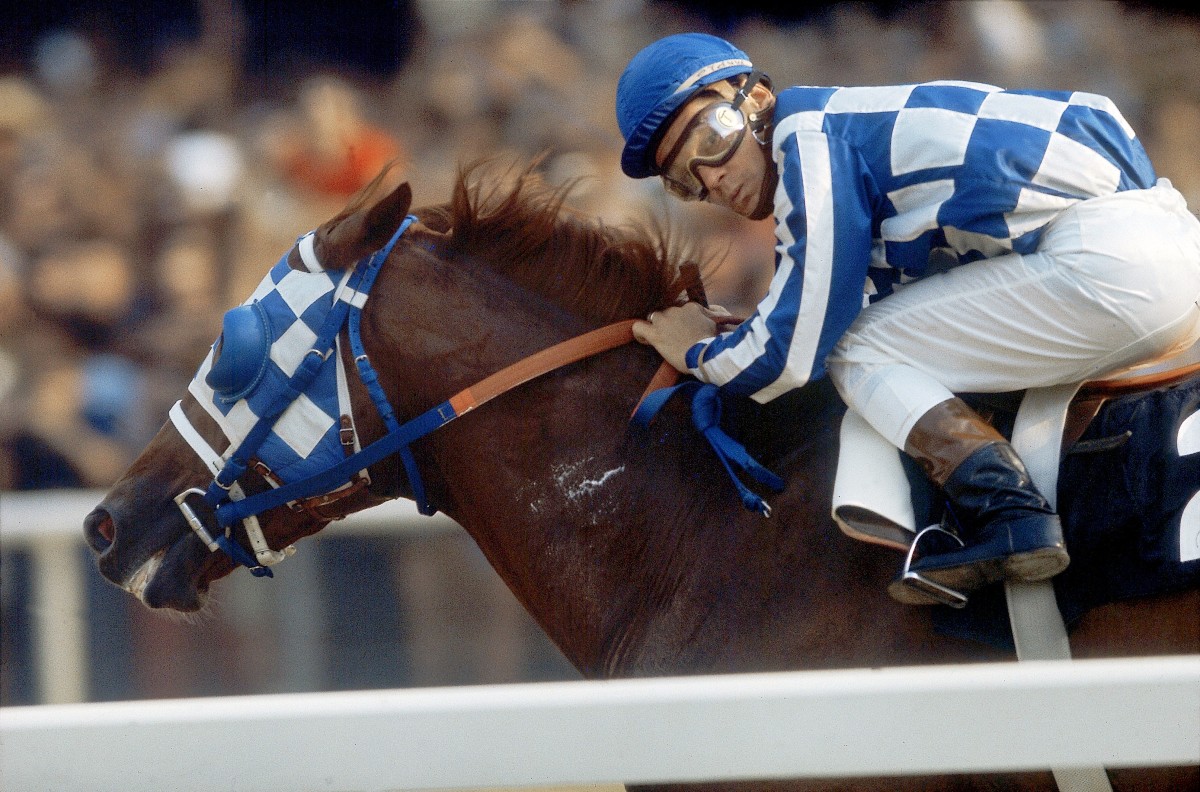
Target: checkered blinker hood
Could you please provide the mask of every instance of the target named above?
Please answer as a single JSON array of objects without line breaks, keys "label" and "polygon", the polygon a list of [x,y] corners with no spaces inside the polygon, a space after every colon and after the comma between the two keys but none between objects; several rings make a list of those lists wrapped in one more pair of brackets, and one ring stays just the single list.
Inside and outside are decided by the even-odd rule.
[{"label": "checkered blinker hood", "polygon": [[[239,446],[308,355],[317,353],[312,349],[333,302],[339,283],[353,273],[296,270],[289,268],[286,255],[269,271],[247,302],[225,314],[222,333],[189,385],[189,391],[221,427],[230,445],[221,455],[227,458]],[[341,438],[344,415],[349,422],[350,408],[346,379],[338,341],[331,350],[322,350],[324,360],[311,383],[279,417],[257,452],[257,458],[284,484],[314,475],[341,461],[346,455]]]}]

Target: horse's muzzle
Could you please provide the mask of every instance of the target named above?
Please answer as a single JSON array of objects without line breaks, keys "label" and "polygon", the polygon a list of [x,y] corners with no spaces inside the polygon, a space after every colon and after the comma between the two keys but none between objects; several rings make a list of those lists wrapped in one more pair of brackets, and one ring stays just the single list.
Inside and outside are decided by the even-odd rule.
[{"label": "horse's muzzle", "polygon": [[102,555],[111,547],[115,540],[115,527],[111,516],[103,507],[96,507],[84,520],[84,534],[89,547],[97,553]]},{"label": "horse's muzzle", "polygon": [[[84,535],[88,544],[97,554],[97,567],[104,578],[135,596],[149,607],[193,611],[202,608],[209,575],[216,576],[232,567],[212,563],[213,556],[188,532],[180,532],[175,524],[170,531],[135,531],[130,535],[130,525],[122,526],[122,521],[107,505],[101,504],[84,519]],[[169,512],[167,522],[179,522],[178,511]]]}]

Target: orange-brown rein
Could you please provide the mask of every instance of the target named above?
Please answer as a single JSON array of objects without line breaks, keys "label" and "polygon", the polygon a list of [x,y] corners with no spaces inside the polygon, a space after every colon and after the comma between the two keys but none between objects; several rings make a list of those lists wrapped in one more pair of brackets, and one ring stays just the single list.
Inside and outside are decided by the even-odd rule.
[{"label": "orange-brown rein", "polygon": [[[586,358],[634,341],[632,326],[636,320],[627,319],[602,327],[567,340],[531,355],[506,367],[451,397],[449,402],[459,416],[516,387],[549,372]],[[639,402],[650,392],[673,383],[679,373],[664,361],[648,385]]]}]

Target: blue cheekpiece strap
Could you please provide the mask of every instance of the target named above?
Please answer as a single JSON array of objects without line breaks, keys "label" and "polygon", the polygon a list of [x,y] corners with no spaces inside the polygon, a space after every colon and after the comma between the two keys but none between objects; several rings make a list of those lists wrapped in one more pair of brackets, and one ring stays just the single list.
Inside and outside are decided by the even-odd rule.
[{"label": "blue cheekpiece strap", "polygon": [[647,427],[664,405],[678,392],[692,394],[692,422],[708,441],[733,482],[746,509],[770,516],[770,506],[741,481],[734,469],[734,465],[759,483],[775,492],[783,491],[785,485],[782,479],[756,461],[742,445],[731,437],[720,427],[721,397],[717,386],[690,380],[674,386],[658,390],[646,396],[632,418],[633,422],[643,427]]},{"label": "blue cheekpiece strap", "polygon": [[[347,324],[352,353],[361,380],[373,400],[389,434],[400,431],[400,426],[362,343],[360,327],[362,307],[355,307],[350,313]],[[419,511],[422,515],[430,516],[438,511],[430,504],[415,460],[409,447],[405,445],[398,450]],[[415,218],[410,215],[386,246],[378,252],[369,267],[361,289],[365,292],[369,290],[380,267],[375,263],[382,264],[396,242]]]}]

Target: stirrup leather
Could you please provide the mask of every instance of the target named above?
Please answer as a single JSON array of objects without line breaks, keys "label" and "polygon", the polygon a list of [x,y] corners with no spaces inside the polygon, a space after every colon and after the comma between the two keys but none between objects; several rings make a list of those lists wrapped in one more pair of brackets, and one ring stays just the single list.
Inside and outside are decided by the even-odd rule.
[{"label": "stirrup leather", "polygon": [[960,609],[966,606],[968,599],[967,595],[929,579],[912,570],[911,566],[918,546],[925,537],[933,532],[943,534],[952,538],[961,547],[965,546],[964,542],[955,534],[938,525],[931,525],[920,531],[913,540],[906,555],[900,575],[889,586],[889,594],[895,599],[905,604],[919,605],[941,604]]}]

